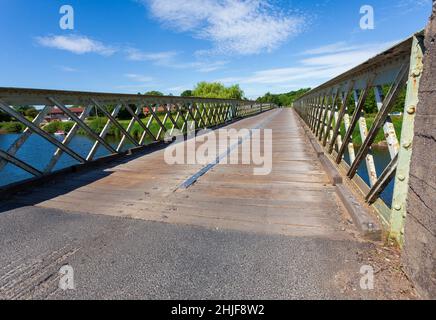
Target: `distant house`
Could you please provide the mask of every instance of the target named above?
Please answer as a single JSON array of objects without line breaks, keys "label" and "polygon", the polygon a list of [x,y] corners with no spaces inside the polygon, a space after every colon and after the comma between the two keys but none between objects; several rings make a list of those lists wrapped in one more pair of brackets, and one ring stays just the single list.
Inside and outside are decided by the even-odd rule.
[{"label": "distant house", "polygon": [[[167,111],[165,107],[163,106],[159,106],[156,110],[155,112],[158,113],[165,113]],[[150,114],[152,114],[151,113],[147,107],[145,107],[143,108],[143,112],[146,116]],[[170,105],[167,106],[172,112],[175,108],[175,106]],[[154,111],[154,108],[153,109]]]},{"label": "distant house", "polygon": [[[59,121],[63,122],[71,120],[69,116],[64,113],[61,109],[57,108],[53,108],[47,115],[44,119],[48,122]],[[79,116],[83,113],[84,109],[82,108],[69,108],[69,110],[77,116]]]}]

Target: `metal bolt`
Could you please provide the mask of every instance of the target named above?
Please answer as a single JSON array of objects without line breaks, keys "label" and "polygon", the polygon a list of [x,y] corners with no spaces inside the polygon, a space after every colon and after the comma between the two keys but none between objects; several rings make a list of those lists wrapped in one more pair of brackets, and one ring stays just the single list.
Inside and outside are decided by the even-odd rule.
[{"label": "metal bolt", "polygon": [[410,142],[405,142],[403,145],[403,146],[405,149],[409,149],[411,147],[412,143]]},{"label": "metal bolt", "polygon": [[402,206],[398,204],[394,206],[394,208],[396,211],[400,211],[402,208]]},{"label": "metal bolt", "polygon": [[411,115],[415,113],[416,111],[416,107],[414,106],[410,106],[412,107],[409,107],[407,111],[409,115],[410,114]]},{"label": "metal bolt", "polygon": [[400,181],[404,181],[405,180],[405,176],[403,175],[399,175],[398,178]]}]

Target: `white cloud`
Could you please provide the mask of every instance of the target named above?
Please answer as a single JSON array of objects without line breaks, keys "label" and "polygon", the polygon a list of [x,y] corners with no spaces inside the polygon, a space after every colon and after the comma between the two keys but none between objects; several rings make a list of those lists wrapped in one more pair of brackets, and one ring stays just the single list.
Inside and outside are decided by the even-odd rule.
[{"label": "white cloud", "polygon": [[161,66],[167,67],[175,69],[191,69],[196,71],[205,73],[215,71],[223,68],[228,62],[226,61],[212,61],[200,60],[192,62],[178,62],[177,60],[179,53],[175,51],[155,52],[143,52],[137,49],[130,48],[126,50],[127,55],[127,59],[133,61],[147,61],[151,62],[156,65]]},{"label": "white cloud", "polygon": [[148,76],[141,75],[135,74],[125,74],[124,76],[129,79],[136,82],[142,82],[144,83],[153,81],[153,78]]},{"label": "white cloud", "polygon": [[356,48],[354,47],[349,46],[346,42],[338,42],[336,43],[326,45],[316,48],[307,50],[301,53],[303,55],[313,55],[331,53],[335,53],[339,52],[352,50]]},{"label": "white cloud", "polygon": [[176,65],[174,65],[175,68],[186,69],[194,69],[199,72],[206,73],[211,72],[222,69],[229,62],[225,61],[195,61],[197,62],[180,63]]},{"label": "white cloud", "polygon": [[347,52],[356,57],[354,60],[359,60],[357,55],[356,54],[360,52],[368,58],[377,54],[381,52],[398,43],[398,41],[388,41],[390,42],[364,44],[354,45],[347,44],[346,42],[339,42],[325,45],[320,47],[307,50],[301,53],[301,55],[318,55],[329,54],[336,55]]},{"label": "white cloud", "polygon": [[412,7],[417,7],[428,6],[426,5],[431,6],[432,0],[400,0],[396,5],[397,8]]},{"label": "white cloud", "polygon": [[290,37],[300,33],[305,21],[303,17],[280,11],[271,4],[269,0],[147,0],[141,0],[141,2],[148,6],[153,16],[165,26],[181,32],[191,32],[198,38],[212,41],[214,45],[213,51],[223,54],[253,54],[265,51],[271,51],[278,47]]},{"label": "white cloud", "polygon": [[71,35],[61,36],[53,36],[37,37],[36,40],[40,45],[51,48],[68,51],[80,55],[88,53],[94,53],[105,56],[109,56],[115,53],[117,51],[114,48],[107,46],[100,42],[89,38],[85,36]]},{"label": "white cloud", "polygon": [[79,70],[71,67],[65,66],[58,66],[57,68],[62,71],[65,72],[72,73],[79,72]]},{"label": "white cloud", "polygon": [[334,66],[332,67],[340,66],[344,66],[351,67],[357,65],[375,55],[375,53],[362,51],[357,50],[357,51],[346,52],[344,53],[331,54],[313,57],[301,60],[304,65],[315,66]]},{"label": "white cloud", "polygon": [[139,92],[150,89],[151,82],[155,80],[152,77],[133,73],[126,73],[128,74],[124,74],[124,77],[130,80],[132,83],[124,85],[120,85],[115,88],[129,91],[130,92]]},{"label": "white cloud", "polygon": [[336,67],[324,67],[320,66],[316,67],[303,67],[295,67],[272,69],[263,70],[254,72],[248,76],[244,77],[234,77],[219,79],[217,81],[229,84],[233,83],[248,84],[262,84],[264,85],[290,83],[295,81],[308,80],[315,80],[322,78],[330,78],[341,72],[345,71],[344,68],[337,69]]},{"label": "white cloud", "polygon": [[130,48],[126,50],[127,55],[127,59],[133,61],[150,61],[159,65],[166,65],[172,62],[175,57],[178,53],[174,51],[156,52],[143,52],[139,50],[132,48]]},{"label": "white cloud", "polygon": [[358,45],[351,45],[344,42],[330,44],[302,52],[297,56],[309,56],[296,61],[294,66],[255,71],[250,74],[240,77],[231,77],[216,80],[228,84],[240,83],[244,89],[251,99],[268,91],[279,93],[279,92],[288,91],[298,88],[311,87],[315,87],[330,79],[335,77],[356,66],[364,62],[387,49],[397,42],[392,42]]},{"label": "white cloud", "polygon": [[192,89],[194,85],[190,85],[186,84],[186,85],[177,86],[168,88],[168,93],[175,95],[180,95],[186,90],[192,90]]}]

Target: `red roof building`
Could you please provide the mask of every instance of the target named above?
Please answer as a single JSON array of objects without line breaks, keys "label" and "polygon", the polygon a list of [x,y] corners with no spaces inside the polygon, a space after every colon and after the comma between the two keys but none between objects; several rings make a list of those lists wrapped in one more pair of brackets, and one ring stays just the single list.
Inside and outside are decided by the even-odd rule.
[{"label": "red roof building", "polygon": [[[57,108],[53,108],[47,115],[44,119],[48,122],[57,121],[67,121],[71,120],[69,116],[62,111],[61,109]],[[69,110],[77,116],[79,116],[83,113],[84,109],[79,107],[80,108],[69,108]]]}]

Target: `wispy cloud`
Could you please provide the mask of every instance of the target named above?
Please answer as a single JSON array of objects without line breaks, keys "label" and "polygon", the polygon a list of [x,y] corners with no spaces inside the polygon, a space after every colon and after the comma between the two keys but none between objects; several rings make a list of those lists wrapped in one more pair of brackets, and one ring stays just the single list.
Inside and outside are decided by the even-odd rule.
[{"label": "wispy cloud", "polygon": [[288,12],[284,12],[275,7],[269,0],[143,0],[139,0],[149,8],[153,16],[165,26],[181,32],[191,32],[195,37],[211,41],[214,45],[213,51],[223,54],[253,54],[276,49],[290,37],[300,33],[305,23],[305,19],[301,16]]},{"label": "wispy cloud", "polygon": [[124,76],[129,79],[136,82],[141,82],[143,83],[150,82],[154,79],[151,77],[142,75],[134,74],[125,74]]},{"label": "wispy cloud", "polygon": [[431,5],[432,1],[433,0],[399,0],[397,4],[395,5],[397,8],[414,7],[420,7],[424,6]]},{"label": "wispy cloud", "polygon": [[185,62],[181,62],[179,58],[180,53],[175,51],[153,52],[144,52],[134,48],[130,48],[126,50],[127,55],[127,59],[133,61],[145,61],[150,62],[156,65],[176,69],[191,69],[196,71],[205,73],[215,71],[223,68],[228,62],[226,61],[211,61],[201,60]]},{"label": "wispy cloud", "polygon": [[109,56],[114,54],[117,50],[100,42],[85,36],[73,35],[52,35],[54,36],[37,37],[36,40],[39,45],[51,48],[68,51],[80,55],[88,53],[95,53],[104,56]]},{"label": "wispy cloud", "polygon": [[375,52],[375,54],[391,46],[395,45],[398,41],[394,41],[379,43],[373,43],[353,45],[343,41],[344,42],[340,42],[329,44],[315,48],[310,49],[302,52],[301,55],[314,55],[331,54],[335,54],[345,52],[356,52],[361,51],[367,54],[371,54],[371,53]]},{"label": "wispy cloud", "polygon": [[159,65],[166,65],[171,63],[177,55],[178,53],[174,51],[156,52],[143,52],[137,49],[131,48],[127,49],[126,48],[127,58],[128,60],[135,61],[149,61],[155,63]]},{"label": "wispy cloud", "polygon": [[227,84],[237,83],[247,86],[243,88],[248,92],[263,94],[265,90],[278,91],[282,91],[286,88],[291,89],[305,87],[314,87],[362,63],[392,46],[397,41],[389,41],[391,42],[358,45],[348,44],[344,42],[329,44],[301,52],[298,56],[306,56],[295,62],[294,66],[283,68],[276,68],[256,71],[244,76],[218,79],[216,80]]},{"label": "wispy cloud", "polygon": [[122,85],[116,86],[115,89],[123,90],[127,90],[128,92],[135,93],[146,91],[151,89],[149,85],[144,83],[145,84],[140,84]]},{"label": "wispy cloud", "polygon": [[56,68],[60,70],[61,71],[71,73],[79,72],[79,70],[68,66],[57,66]]},{"label": "wispy cloud", "polygon": [[120,85],[116,87],[118,89],[127,90],[131,92],[140,92],[149,89],[151,84],[154,80],[153,77],[148,76],[139,74],[132,73],[128,73],[123,75],[124,77],[125,78],[132,82],[132,83],[124,85]]},{"label": "wispy cloud", "polygon": [[190,85],[186,84],[186,85],[177,86],[168,88],[168,93],[170,93],[174,95],[179,95],[186,90],[191,90],[193,86],[194,85]]}]

